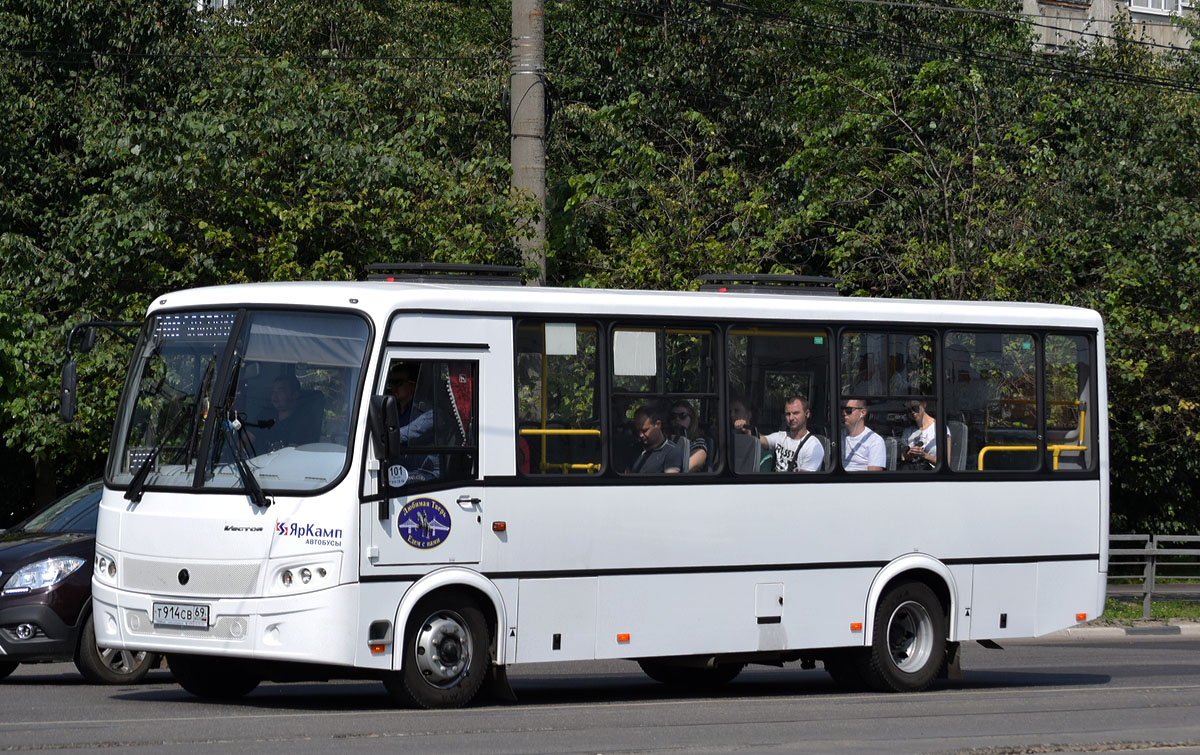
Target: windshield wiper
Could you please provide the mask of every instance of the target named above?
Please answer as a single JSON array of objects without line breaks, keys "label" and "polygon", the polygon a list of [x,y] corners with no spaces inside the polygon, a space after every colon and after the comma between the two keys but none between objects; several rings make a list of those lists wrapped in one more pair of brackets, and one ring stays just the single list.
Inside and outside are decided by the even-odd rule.
[{"label": "windshield wiper", "polygon": [[201,403],[213,377],[216,358],[215,354],[210,359],[204,374],[190,403],[183,405],[175,416],[170,426],[137,469],[124,496],[125,499],[135,503],[140,502],[143,494],[143,487],[150,471],[163,448],[173,437],[185,418],[190,417],[192,421],[189,441],[184,453],[185,460],[189,458],[195,446],[195,439],[197,432],[197,423],[203,416]]},{"label": "windshield wiper", "polygon": [[184,465],[185,470],[197,446],[200,426],[207,416],[209,402],[208,397],[214,376],[216,357],[215,353],[210,359],[200,383],[197,393],[194,398],[192,417],[192,422],[188,432],[188,442],[182,451],[179,459]]},{"label": "windshield wiper", "polygon": [[[254,505],[264,509],[275,503],[265,495],[249,464],[249,457],[242,442],[243,424],[236,411],[235,402],[242,361],[241,356],[235,353],[231,378],[222,411],[222,420],[228,445],[243,486]],[[218,451],[214,451],[214,463],[216,459]]]}]

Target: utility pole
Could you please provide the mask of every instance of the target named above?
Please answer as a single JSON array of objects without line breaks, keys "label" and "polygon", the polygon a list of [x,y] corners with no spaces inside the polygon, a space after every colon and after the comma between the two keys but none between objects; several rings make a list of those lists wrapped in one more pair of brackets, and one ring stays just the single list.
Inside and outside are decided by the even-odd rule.
[{"label": "utility pole", "polygon": [[515,193],[530,195],[534,199],[537,215],[529,225],[519,230],[532,232],[532,238],[519,237],[518,242],[522,250],[523,263],[537,271],[537,279],[529,281],[529,285],[544,285],[546,273],[545,249],[546,237],[546,86],[544,62],[544,0],[512,0],[512,49],[510,87],[510,143],[512,170],[511,188]]}]

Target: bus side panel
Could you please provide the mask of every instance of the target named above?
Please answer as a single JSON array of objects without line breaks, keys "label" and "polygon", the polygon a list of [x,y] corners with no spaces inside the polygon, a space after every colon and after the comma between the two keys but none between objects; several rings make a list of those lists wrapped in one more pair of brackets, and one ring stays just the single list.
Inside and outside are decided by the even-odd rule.
[{"label": "bus side panel", "polygon": [[[876,572],[873,568],[792,572],[754,572],[715,574],[683,574],[663,576],[617,576],[601,578],[596,658],[644,657],[765,651],[864,644],[862,632],[853,630],[851,624],[864,622],[864,597]],[[763,604],[763,595],[783,597],[778,617]]]},{"label": "bus side panel", "polygon": [[1098,570],[1107,567],[1103,561],[1099,564],[1086,562],[1058,562],[1042,563],[1038,565],[1038,600],[1036,621],[1033,636],[1039,636],[1062,629],[1080,621],[1077,615],[1082,614],[1089,620],[1100,617],[1104,606],[1104,593],[1089,592],[1080,588],[1097,577]]},{"label": "bus side panel", "polygon": [[518,595],[518,631],[516,661],[521,663],[562,660],[587,660],[593,658],[596,644],[597,578],[578,578],[521,580]]},{"label": "bus side panel", "polygon": [[1037,595],[1038,581],[1038,565],[1033,563],[975,565],[974,571],[971,639],[982,639],[1012,637],[1032,637],[1035,629],[1036,603],[1031,598]]}]

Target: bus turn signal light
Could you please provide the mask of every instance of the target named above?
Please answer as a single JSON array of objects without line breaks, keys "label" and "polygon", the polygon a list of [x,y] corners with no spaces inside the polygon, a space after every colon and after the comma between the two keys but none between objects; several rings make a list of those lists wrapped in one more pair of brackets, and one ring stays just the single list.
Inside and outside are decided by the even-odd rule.
[{"label": "bus turn signal light", "polygon": [[626,633],[618,633],[617,636],[617,643],[630,643],[630,634]]},{"label": "bus turn signal light", "polygon": [[378,643],[371,643],[369,647],[371,654],[381,654],[386,653],[387,645]]},{"label": "bus turn signal light", "polygon": [[1075,616],[1077,622],[1083,622],[1087,620],[1087,613],[1077,613]]},{"label": "bus turn signal light", "polygon": [[863,624],[860,622],[853,622],[849,625],[852,632],[861,632],[863,629]]},{"label": "bus turn signal light", "polygon": [[496,521],[492,523],[492,528],[494,532],[506,532],[506,521]]}]

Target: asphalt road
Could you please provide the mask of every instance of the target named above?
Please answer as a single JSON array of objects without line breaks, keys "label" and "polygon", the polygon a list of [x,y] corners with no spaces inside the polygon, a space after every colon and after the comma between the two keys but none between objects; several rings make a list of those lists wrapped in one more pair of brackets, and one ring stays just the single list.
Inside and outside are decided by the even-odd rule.
[{"label": "asphalt road", "polygon": [[997,753],[1170,751],[1200,753],[1200,635],[1125,636],[1097,633],[1091,636],[1008,643],[1003,651],[963,645],[963,680],[941,682],[925,693],[903,695],[837,692],[825,672],[751,667],[719,695],[671,693],[642,675],[634,663],[549,664],[512,668],[510,676],[521,701],[510,705],[487,704],[457,711],[395,710],[378,683],[266,684],[235,705],[201,703],[174,685],[167,671],[155,671],[140,687],[87,686],[69,663],[22,667],[0,684],[0,751],[128,747],[144,752],[171,751],[298,753],[369,751],[496,753],[728,752]]}]

